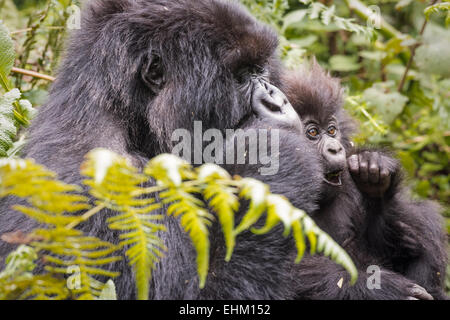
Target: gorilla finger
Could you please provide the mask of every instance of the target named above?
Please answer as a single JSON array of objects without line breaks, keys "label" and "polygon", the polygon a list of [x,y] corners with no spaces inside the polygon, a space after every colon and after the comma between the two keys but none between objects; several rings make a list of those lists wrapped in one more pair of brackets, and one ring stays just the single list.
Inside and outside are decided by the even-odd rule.
[{"label": "gorilla finger", "polygon": [[358,156],[356,155],[352,155],[347,159],[349,170],[352,174],[357,175],[359,172],[359,165]]},{"label": "gorilla finger", "polygon": [[368,180],[368,165],[367,158],[360,154],[359,157],[359,177],[362,182],[367,182]]},{"label": "gorilla finger", "polygon": [[434,300],[434,298],[422,287],[416,284],[412,287],[411,292],[413,295],[415,297],[422,300]]},{"label": "gorilla finger", "polygon": [[371,154],[369,162],[369,180],[371,183],[378,184],[380,179],[380,172],[379,161],[379,157],[378,153],[375,152]]},{"label": "gorilla finger", "polygon": [[380,172],[379,183],[382,185],[388,185],[390,182],[390,173],[388,169],[384,167],[382,167],[381,169],[380,167]]},{"label": "gorilla finger", "polygon": [[418,300],[420,299],[410,296],[409,296],[405,299],[408,300]]},{"label": "gorilla finger", "polygon": [[390,157],[382,155],[380,155],[380,168],[384,168],[390,172],[395,172],[398,166],[398,162],[394,159]]}]

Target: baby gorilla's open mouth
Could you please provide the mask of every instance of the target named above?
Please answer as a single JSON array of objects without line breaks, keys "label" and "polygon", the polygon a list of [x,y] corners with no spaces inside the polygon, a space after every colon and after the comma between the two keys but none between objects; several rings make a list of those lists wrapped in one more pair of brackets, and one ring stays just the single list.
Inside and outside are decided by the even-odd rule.
[{"label": "baby gorilla's open mouth", "polygon": [[343,170],[338,170],[336,171],[335,171],[325,174],[325,179],[324,177],[325,182],[331,185],[336,186],[341,186],[342,184],[342,180],[341,178]]}]

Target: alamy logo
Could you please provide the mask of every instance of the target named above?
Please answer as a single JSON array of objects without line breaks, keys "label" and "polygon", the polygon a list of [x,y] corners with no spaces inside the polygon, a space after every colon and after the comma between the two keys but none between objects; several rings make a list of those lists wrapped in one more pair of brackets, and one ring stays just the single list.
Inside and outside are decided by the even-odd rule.
[{"label": "alamy logo", "polygon": [[81,288],[81,270],[79,266],[75,265],[73,266],[69,266],[66,271],[67,274],[71,274],[72,275],[67,278],[67,288],[71,290],[77,290]]},{"label": "alamy logo", "polygon": [[79,7],[75,5],[70,5],[66,10],[66,11],[69,15],[69,16],[67,20],[67,28],[70,30],[77,30],[81,29],[81,11]]},{"label": "alamy logo", "polygon": [[379,7],[375,5],[372,5],[368,7],[369,14],[367,20],[367,26],[372,29],[380,29],[381,27],[381,19],[382,19],[380,7]]},{"label": "alamy logo", "polygon": [[369,290],[380,289],[381,289],[381,271],[378,265],[372,265],[367,268],[366,273],[371,274],[367,279],[367,287]]},{"label": "alamy logo", "polygon": [[172,150],[172,154],[176,155],[193,164],[212,163],[220,165],[226,164],[231,165],[239,165],[247,164],[254,165],[260,164],[259,173],[264,176],[277,174],[279,170],[279,129],[249,129],[245,130],[239,129],[235,130],[231,129],[225,129],[225,137],[220,129],[209,129],[203,132],[202,122],[195,120],[194,125],[193,137],[189,130],[183,129],[178,129],[173,132],[171,138],[172,142],[176,144]]}]

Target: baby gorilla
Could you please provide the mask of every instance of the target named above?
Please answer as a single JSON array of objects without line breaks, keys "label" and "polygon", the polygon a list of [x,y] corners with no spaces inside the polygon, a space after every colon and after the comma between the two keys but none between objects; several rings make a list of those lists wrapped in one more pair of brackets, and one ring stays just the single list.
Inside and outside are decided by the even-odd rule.
[{"label": "baby gorilla", "polygon": [[[322,181],[317,181],[321,186],[320,208],[312,214],[317,224],[346,249],[359,269],[359,281],[353,288],[345,285],[340,289],[336,283],[345,275],[320,257],[306,257],[295,272],[302,281],[298,291],[298,298],[327,299],[446,299],[443,291],[446,263],[446,236],[443,230],[439,208],[436,204],[430,201],[413,201],[402,186],[402,175],[399,163],[385,151],[367,148],[355,151],[349,138],[355,126],[342,108],[342,90],[338,80],[330,77],[314,62],[311,67],[292,72],[287,71],[282,79],[285,93],[302,120],[305,128],[305,134],[310,144],[315,146],[319,153],[324,174]],[[381,273],[381,289],[372,290],[367,288],[366,281],[368,277],[366,270],[371,265],[379,266]]]}]

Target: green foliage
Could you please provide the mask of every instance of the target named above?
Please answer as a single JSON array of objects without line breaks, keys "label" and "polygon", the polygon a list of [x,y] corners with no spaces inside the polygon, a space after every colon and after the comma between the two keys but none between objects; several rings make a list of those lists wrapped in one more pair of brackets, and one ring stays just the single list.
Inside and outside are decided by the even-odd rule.
[{"label": "green foliage", "polygon": [[13,156],[18,152],[23,144],[23,139],[16,140],[17,132],[21,125],[27,126],[30,119],[34,116],[35,112],[28,100],[20,100],[21,94],[18,89],[10,89],[8,78],[13,66],[15,57],[14,44],[10,36],[7,28],[0,22],[0,85],[7,92],[0,96],[0,157]]},{"label": "green foliage", "polygon": [[450,23],[450,2],[442,2],[444,3],[440,3],[427,7],[424,11],[426,18],[429,19],[430,15],[434,13],[438,13],[442,11],[446,11],[447,13],[446,20],[446,24]]},{"label": "green foliage", "polygon": [[15,57],[14,45],[11,38],[10,38],[8,29],[4,25],[0,23],[0,83],[5,90],[7,90],[7,78],[13,66]]},{"label": "green foliage", "polygon": [[13,104],[20,96],[20,92],[16,89],[7,93],[0,97],[0,157],[4,157],[7,156],[7,151],[12,147],[13,143],[13,139],[15,138],[17,131],[14,120],[14,108]]},{"label": "green foliage", "polygon": [[301,2],[310,6],[306,9],[303,9],[291,12],[286,16],[284,28],[287,29],[291,24],[300,22],[304,17],[308,16],[310,20],[319,20],[323,25],[364,35],[370,38],[376,37],[373,29],[356,23],[353,18],[344,18],[336,15],[336,5],[327,6],[319,2],[306,0]]},{"label": "green foliage", "polygon": [[[65,282],[59,280],[61,275],[68,274],[71,267],[76,266],[77,272],[76,276],[78,284],[71,289],[70,296],[77,299],[92,299],[98,297],[101,291],[93,277],[97,276],[114,277],[119,274],[100,268],[120,259],[120,257],[110,255],[119,248],[111,244],[96,238],[84,235],[81,231],[73,229],[84,218],[73,214],[80,211],[89,209],[88,199],[80,194],[82,190],[80,187],[66,184],[58,181],[55,174],[30,161],[10,159],[0,161],[0,197],[12,195],[20,197],[26,200],[26,205],[17,205],[12,208],[39,222],[42,226],[26,236],[19,235],[9,235],[13,238],[19,238],[19,242],[29,244],[37,253],[41,253],[46,262],[45,273],[40,275],[48,282],[48,286],[43,286],[44,291],[39,291],[39,285],[33,289],[33,296],[53,298],[66,298]],[[7,286],[12,286],[16,285],[17,278],[13,277]],[[25,293],[21,292],[15,298],[21,297]],[[11,298],[9,292],[3,298]],[[55,288],[49,288],[53,284]],[[18,294],[14,290],[13,294]]]},{"label": "green foliage", "polygon": [[[304,254],[308,239],[311,254],[322,253],[343,266],[350,273],[352,284],[357,279],[357,271],[349,256],[302,211],[293,207],[284,197],[271,194],[267,185],[253,179],[231,178],[228,173],[218,166],[207,164],[195,169],[184,161],[172,155],[160,155],[151,160],[141,172],[129,164],[127,160],[107,150],[97,149],[88,154],[80,172],[86,177],[84,183],[95,200],[93,207],[89,204],[80,187],[66,184],[57,180],[55,174],[29,160],[4,159],[0,163],[0,197],[15,196],[23,198],[27,205],[15,205],[14,209],[41,223],[41,227],[25,235],[17,232],[2,236],[5,241],[25,244],[9,256],[6,269],[0,275],[0,286],[6,289],[0,293],[0,298],[97,299],[114,296],[111,282],[101,283],[97,277],[105,279],[114,278],[118,273],[104,267],[120,259],[116,254],[121,247],[125,249],[128,263],[135,271],[137,293],[140,299],[147,299],[152,270],[163,255],[166,249],[159,235],[166,228],[158,222],[165,217],[154,210],[162,208],[155,200],[160,198],[167,207],[167,215],[178,218],[183,229],[188,233],[197,252],[197,265],[200,287],[204,287],[209,266],[209,228],[217,216],[226,240],[227,250],[226,260],[231,260],[236,235],[246,230],[262,235],[271,231],[278,223],[284,225],[284,236],[293,235],[298,251],[297,263]],[[120,232],[120,245],[114,245],[95,237],[84,235],[82,231],[73,228],[102,211],[107,208],[118,213],[105,219],[109,227]],[[239,208],[238,197],[250,200],[250,204],[239,225],[235,227],[234,216]],[[39,258],[45,261],[44,271],[31,274]],[[265,226],[260,229],[253,229],[254,224],[265,217]],[[152,178],[158,185],[151,187],[142,187]],[[61,276],[73,273],[67,281],[68,287]]]}]

